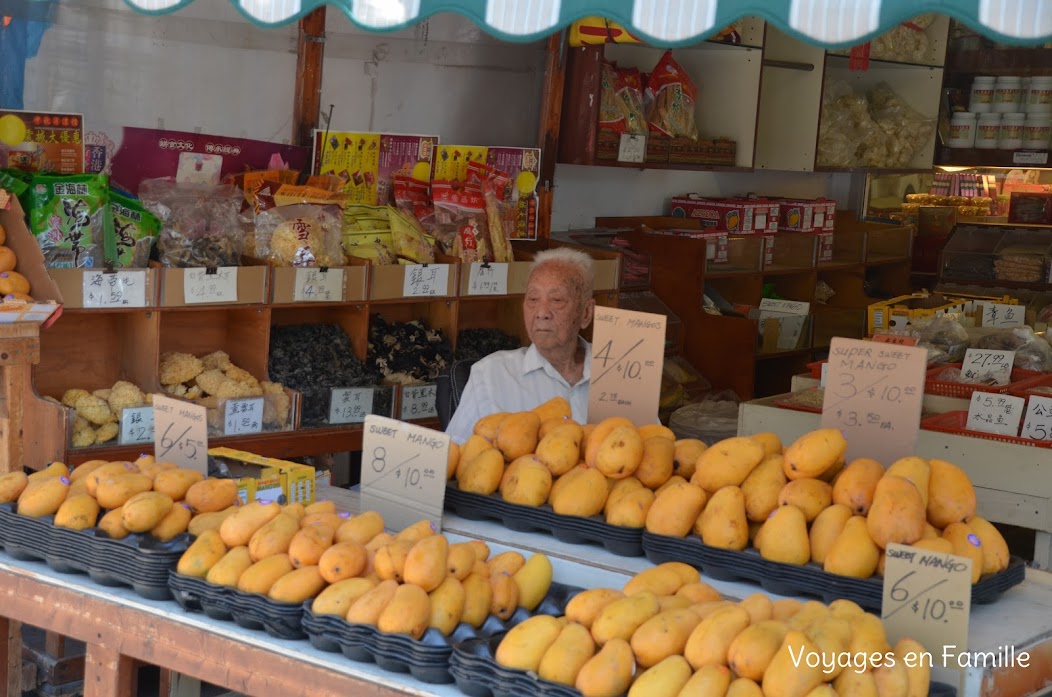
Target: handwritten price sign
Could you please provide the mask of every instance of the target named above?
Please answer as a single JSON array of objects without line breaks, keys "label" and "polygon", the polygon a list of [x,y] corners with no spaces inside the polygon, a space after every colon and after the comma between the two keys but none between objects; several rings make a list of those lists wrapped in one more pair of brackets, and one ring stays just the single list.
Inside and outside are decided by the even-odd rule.
[{"label": "handwritten price sign", "polygon": [[119,441],[121,445],[128,445],[153,442],[155,437],[154,422],[154,410],[152,406],[134,408],[125,408],[122,413],[121,418]]},{"label": "handwritten price sign", "polygon": [[[886,562],[883,587],[882,616],[889,642],[893,645],[903,637],[913,638],[937,655],[936,647],[955,645],[959,651],[967,650],[968,628],[970,614],[972,562],[970,558],[927,551],[900,544],[889,544],[886,550]],[[979,540],[975,537],[974,544],[979,545]]]},{"label": "handwritten price sign", "polygon": [[1032,395],[1029,398],[1026,414],[1022,431],[1020,435],[1025,438],[1041,441],[1047,441],[1052,440],[1052,398]]},{"label": "handwritten price sign", "polygon": [[407,421],[434,418],[438,416],[436,403],[437,397],[437,386],[433,384],[403,386],[401,393],[400,419]]},{"label": "handwritten price sign", "polygon": [[155,427],[154,432],[154,444],[155,456],[158,461],[173,461],[180,466],[198,470],[206,474],[208,469],[207,454],[207,411],[205,407],[154,394],[153,403]]},{"label": "handwritten price sign", "polygon": [[400,530],[422,519],[430,519],[436,531],[440,531],[450,439],[446,434],[376,415],[367,415],[365,421],[365,431],[363,437],[361,488],[361,505],[364,510],[377,510],[392,529]]},{"label": "handwritten price sign", "polygon": [[508,281],[509,265],[505,263],[472,263],[469,272],[469,282],[468,295],[506,295],[508,291]]},{"label": "handwritten price sign", "polygon": [[224,435],[256,434],[262,432],[264,408],[264,397],[259,397],[238,399],[226,399],[224,407]]},{"label": "handwritten price sign", "polygon": [[218,267],[214,268],[184,269],[184,285],[184,303],[189,304],[237,302],[237,279],[238,271],[237,267]]},{"label": "handwritten price sign", "polygon": [[146,306],[146,270],[132,270],[109,273],[100,271],[83,273],[82,303],[85,308],[133,308]]},{"label": "handwritten price sign", "polygon": [[344,298],[344,270],[336,268],[297,268],[296,273],[294,296],[294,302],[341,302]]},{"label": "handwritten price sign", "polygon": [[836,337],[831,342],[821,424],[825,428],[837,428],[843,432],[848,443],[847,460],[865,456],[889,463],[914,453],[919,429],[927,355],[926,349],[882,344]]},{"label": "handwritten price sign", "polygon": [[989,349],[974,349],[970,348],[966,350],[962,366],[962,378],[969,383],[991,386],[999,386],[1006,385],[1010,382],[1015,356],[1015,351],[1000,351]]},{"label": "handwritten price sign", "polygon": [[590,370],[589,407],[588,413],[590,422],[596,422],[611,416],[622,416],[640,425],[657,422],[665,341],[665,316],[598,306],[595,311],[595,322]]},{"label": "handwritten price sign", "polygon": [[972,395],[969,406],[966,428],[970,430],[1012,436],[1017,436],[1019,432],[1019,424],[1025,405],[1025,398],[1006,395],[1002,395],[976,391]]},{"label": "handwritten price sign", "polygon": [[408,265],[404,267],[403,297],[411,297],[444,296],[448,294],[448,285],[450,268],[448,264],[424,264],[420,265]]},{"label": "handwritten price sign", "polygon": [[981,325],[989,327],[1018,327],[1024,325],[1025,317],[1025,311],[1023,307],[1016,305],[989,303],[984,303],[982,306]]},{"label": "handwritten price sign", "polygon": [[367,415],[372,413],[375,392],[375,388],[338,388],[332,390],[330,397],[330,406],[328,423],[332,425],[338,425],[354,423],[362,423]]}]

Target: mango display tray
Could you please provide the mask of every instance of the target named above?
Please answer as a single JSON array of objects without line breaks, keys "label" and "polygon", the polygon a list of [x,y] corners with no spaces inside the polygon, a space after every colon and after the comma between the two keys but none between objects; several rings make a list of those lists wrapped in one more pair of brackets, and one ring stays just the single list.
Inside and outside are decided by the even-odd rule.
[{"label": "mango display tray", "polygon": [[54,526],[52,516],[33,518],[17,515],[15,503],[0,504],[0,542],[8,555],[21,560],[42,561],[57,572],[86,574],[95,582],[108,586],[129,586],[142,597],[153,600],[171,599],[167,577],[189,544],[189,535],[185,533],[165,542],[144,534],[133,534],[121,539],[113,539],[97,527],[77,531]]},{"label": "mango display tray", "polygon": [[169,579],[169,586],[172,596],[184,611],[202,612],[210,618],[222,621],[231,621],[246,629],[265,631],[276,638],[292,640],[303,639],[308,637],[302,626],[303,616],[303,605],[299,603],[285,603],[274,601],[260,594],[243,592],[238,589],[212,584],[200,578],[179,574],[172,570]]},{"label": "mango display tray", "polygon": [[[647,559],[656,564],[673,560],[691,564],[709,578],[727,581],[745,580],[759,583],[765,591],[780,595],[805,595],[817,597],[828,603],[838,599],[849,599],[868,610],[879,612],[882,606],[883,588],[882,578],[876,576],[866,579],[851,578],[826,572],[814,563],[802,566],[769,561],[762,558],[757,550],[731,551],[704,545],[697,537],[677,538],[644,532],[643,545]],[[1003,592],[1024,581],[1026,563],[1021,558],[1013,557],[1005,571],[983,577],[972,588],[972,604],[983,604],[994,602]]]},{"label": "mango display tray", "polygon": [[644,552],[642,544],[643,529],[610,525],[600,516],[588,518],[556,514],[549,505],[530,507],[506,502],[498,494],[484,495],[461,491],[454,480],[447,486],[445,502],[446,508],[469,520],[496,520],[514,532],[544,532],[552,535],[561,541],[572,544],[599,544],[612,553],[622,556],[642,556]]},{"label": "mango display tray", "polygon": [[352,661],[374,663],[385,670],[397,673],[408,673],[417,679],[430,684],[447,684],[455,681],[450,669],[451,656],[457,644],[503,633],[532,615],[541,614],[563,616],[567,602],[582,589],[553,582],[547,596],[532,613],[520,607],[506,622],[492,615],[478,628],[463,623],[459,624],[449,636],[442,635],[438,630],[431,628],[418,640],[404,634],[386,634],[369,625],[353,624],[340,617],[331,615],[316,615],[310,610],[311,600],[304,604],[303,625],[312,645],[319,650],[342,653]]},{"label": "mango display tray", "polygon": [[[450,671],[458,688],[469,697],[521,697],[525,695],[540,695],[544,697],[580,697],[581,693],[576,688],[543,680],[534,673],[503,667],[496,662],[495,653],[504,635],[499,635],[466,641],[455,646],[450,663]],[[929,686],[928,697],[955,697],[956,689],[948,684],[933,683]]]}]

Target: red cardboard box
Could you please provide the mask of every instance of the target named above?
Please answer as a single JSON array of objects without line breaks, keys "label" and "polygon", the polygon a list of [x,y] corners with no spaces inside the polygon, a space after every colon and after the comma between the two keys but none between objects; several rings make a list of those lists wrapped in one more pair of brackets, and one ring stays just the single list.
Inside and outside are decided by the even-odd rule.
[{"label": "red cardboard box", "polygon": [[818,199],[776,199],[780,205],[779,212],[779,229],[783,231],[806,232],[833,232],[835,223],[836,201],[829,199],[820,198]]},{"label": "red cardboard box", "polygon": [[712,199],[693,194],[684,196],[674,197],[671,204],[671,216],[700,220],[711,231],[719,231],[737,234],[759,234],[776,232],[779,228],[779,202],[767,199]]}]

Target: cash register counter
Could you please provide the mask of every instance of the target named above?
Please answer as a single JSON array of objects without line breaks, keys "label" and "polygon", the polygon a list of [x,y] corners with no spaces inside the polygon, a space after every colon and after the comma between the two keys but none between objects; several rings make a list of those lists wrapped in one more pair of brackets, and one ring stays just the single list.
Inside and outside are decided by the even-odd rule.
[{"label": "cash register counter", "polygon": [[[306,641],[286,641],[180,609],[173,601],[147,601],[128,589],[99,586],[86,576],[57,574],[42,563],[16,561],[0,553],[0,636],[6,638],[0,658],[0,682],[7,697],[18,697],[21,654],[16,623],[27,623],[86,643],[84,697],[132,697],[136,662],[153,664],[185,676],[258,697],[289,697],[429,695],[449,697],[462,695],[455,687],[430,685],[334,654],[316,650]],[[1052,683],[1052,574],[1029,569],[1024,583],[1008,591],[996,604],[972,607],[968,651],[996,651],[1003,645],[1031,653],[1029,669],[971,668],[963,673],[959,696],[1022,697]],[[618,557],[596,547],[564,544],[547,535],[515,533],[493,523],[477,522],[446,515],[444,531],[453,542],[469,538],[486,540],[494,553],[514,549],[547,554],[552,559],[555,581],[583,587],[619,587],[633,574],[651,565],[646,559]],[[334,498],[342,510],[357,510],[357,495],[346,490],[321,488],[319,499]],[[711,581],[712,585],[730,598],[743,598],[757,591],[751,584]]]}]

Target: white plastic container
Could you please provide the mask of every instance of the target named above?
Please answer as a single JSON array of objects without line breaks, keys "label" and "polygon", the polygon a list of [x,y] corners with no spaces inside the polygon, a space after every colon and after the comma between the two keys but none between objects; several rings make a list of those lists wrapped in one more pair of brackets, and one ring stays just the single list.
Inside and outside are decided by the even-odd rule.
[{"label": "white plastic container", "polygon": [[998,140],[1002,114],[992,112],[979,114],[976,127],[974,143],[974,147],[978,149],[996,149],[998,146]]},{"label": "white plastic container", "polygon": [[1018,76],[1001,76],[996,78],[993,99],[993,111],[1001,113],[1020,113],[1023,95],[1022,86],[1022,78]]},{"label": "white plastic container", "polygon": [[947,145],[952,148],[970,148],[974,147],[976,132],[977,118],[977,114],[966,112],[955,112],[952,117],[950,124]]},{"label": "white plastic container", "polygon": [[1023,129],[1022,142],[1022,148],[1045,150],[1049,148],[1050,140],[1052,140],[1052,113],[1029,113],[1026,118]]},{"label": "white plastic container", "polygon": [[1052,76],[1032,76],[1026,95],[1025,106],[1027,113],[1036,114],[1052,114]]},{"label": "white plastic container", "polygon": [[1026,119],[1026,115],[1022,113],[1003,113],[1000,126],[998,133],[998,148],[1004,150],[1014,150],[1022,147],[1023,135],[1023,130]]},{"label": "white plastic container", "polygon": [[995,81],[994,76],[976,76],[972,82],[969,105],[969,111],[972,113],[987,113],[993,111],[993,104]]}]

